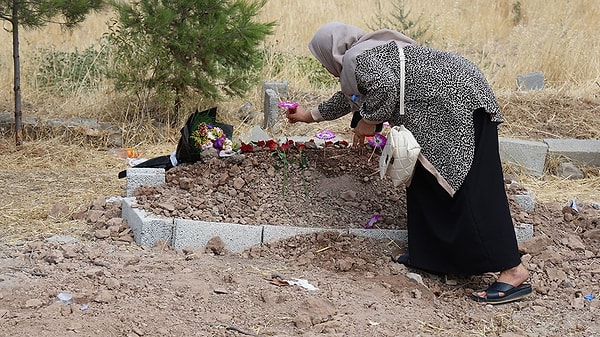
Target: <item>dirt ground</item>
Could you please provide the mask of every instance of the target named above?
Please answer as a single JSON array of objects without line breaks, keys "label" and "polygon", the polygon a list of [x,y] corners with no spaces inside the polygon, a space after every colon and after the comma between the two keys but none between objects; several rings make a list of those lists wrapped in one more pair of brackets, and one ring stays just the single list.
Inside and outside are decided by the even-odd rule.
[{"label": "dirt ground", "polygon": [[238,254],[227,253],[217,242],[204,249],[189,249],[174,251],[163,245],[150,249],[133,244],[126,227],[118,218],[118,201],[106,203],[99,199],[92,208],[102,214],[94,226],[105,221],[111,235],[105,238],[70,242],[71,236],[54,237],[15,245],[3,245],[0,251],[0,330],[8,336],[349,336],[598,336],[600,330],[598,322],[600,286],[598,210],[586,205],[579,205],[579,213],[575,215],[558,204],[537,205],[534,212],[515,211],[517,215],[535,224],[536,237],[521,245],[523,260],[530,271],[535,293],[525,300],[511,304],[493,306],[478,304],[469,299],[469,293],[493,281],[493,275],[462,278],[449,275],[432,275],[391,262],[389,256],[396,247],[392,242],[337,235],[333,232],[296,237]]},{"label": "dirt ground", "polygon": [[[493,274],[465,278],[448,275],[433,275],[392,262],[389,256],[405,249],[405,244],[387,240],[379,241],[329,232],[295,237],[237,254],[227,252],[217,238],[205,248],[174,251],[162,243],[153,249],[135,245],[126,223],[120,217],[120,202],[116,199],[97,198],[87,209],[69,216],[85,220],[91,230],[87,237],[53,236],[0,246],[0,330],[7,336],[314,336],[600,336],[600,263],[600,205],[593,203],[576,204],[575,208],[559,203],[538,203],[532,211],[523,210],[514,200],[514,195],[524,192],[523,185],[507,180],[507,190],[515,222],[534,224],[536,237],[520,245],[525,264],[530,271],[534,294],[521,302],[496,306],[475,303],[468,297],[472,291],[484,288],[495,279]],[[368,152],[350,160],[340,154],[351,150],[309,150],[305,154],[313,165],[303,169],[292,163],[284,185],[282,167],[274,171],[274,157],[267,152],[256,153],[244,159],[216,159],[168,171],[166,186],[141,188],[137,193],[143,205],[170,216],[210,218],[215,221],[261,222],[270,220],[276,224],[319,223],[338,228],[364,226],[373,213],[382,213],[385,219],[375,226],[385,228],[404,228],[403,206],[391,214],[385,195],[403,205],[404,193],[386,191],[378,176],[371,175],[375,166]],[[369,195],[383,199],[382,203],[365,203]],[[57,206],[48,215],[58,217],[64,210]]]},{"label": "dirt ground", "polygon": [[[16,150],[10,137],[0,140],[0,196],[0,336],[421,336],[600,336],[600,200],[588,197],[598,194],[597,175],[577,181],[548,177],[536,178],[507,176],[507,190],[514,222],[534,224],[534,238],[519,245],[535,292],[526,300],[498,306],[479,304],[469,299],[469,293],[486,287],[496,276],[489,274],[466,278],[449,275],[433,275],[391,262],[390,255],[407,247],[402,243],[339,235],[332,232],[300,236],[237,254],[228,253],[216,239],[205,248],[174,250],[163,244],[150,248],[135,245],[127,224],[120,217],[120,203],[115,196],[124,195],[124,182],[115,177],[126,165],[106,151],[55,140],[31,142]],[[377,193],[383,188],[366,153],[360,161],[345,164],[335,153],[326,151],[308,159],[320,165],[321,171],[310,167],[301,171],[292,165],[287,186],[283,184],[282,171],[268,165],[268,157],[237,164],[247,169],[229,171],[222,162],[213,162],[210,169],[198,167],[179,168],[168,174],[169,183],[160,189],[140,193],[156,211],[178,212],[178,216],[214,217],[215,221],[281,221],[281,225],[301,222],[327,224],[333,227],[362,227],[371,215],[380,211],[384,216],[379,228],[404,228],[403,191]],[[597,105],[584,109],[586,105],[566,102],[550,116],[541,109],[519,108],[530,112],[527,126],[509,122],[503,130],[511,135],[536,129],[535,137],[568,137],[574,128],[561,127],[566,116],[577,116],[584,126],[597,119]],[[552,185],[558,200],[536,200],[535,209],[527,211],[514,202],[514,195],[533,188],[538,193]],[[199,172],[216,177],[201,184],[214,198],[199,199],[199,191],[191,188]],[[388,197],[400,207],[391,211],[387,202],[361,203],[369,194],[381,199]],[[161,155],[174,150],[171,146],[145,151],[144,156]],[[195,200],[198,212],[194,215],[181,200]],[[186,197],[167,200],[172,193],[188,193]],[[597,135],[597,127],[591,126],[583,135]],[[325,207],[336,212],[324,215],[317,210]],[[335,159],[329,167],[318,158]],[[573,195],[578,196],[575,208],[569,204]],[[229,202],[233,199],[245,202],[244,207]],[[267,181],[252,176],[260,171]],[[370,183],[378,188],[369,191]],[[289,203],[294,198],[302,202]]]}]

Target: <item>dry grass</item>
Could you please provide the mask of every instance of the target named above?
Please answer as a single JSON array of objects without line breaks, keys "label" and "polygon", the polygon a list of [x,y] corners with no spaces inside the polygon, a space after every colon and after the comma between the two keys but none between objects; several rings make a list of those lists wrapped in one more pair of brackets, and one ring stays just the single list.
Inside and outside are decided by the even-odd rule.
[{"label": "dry grass", "polygon": [[[600,98],[600,44],[597,18],[600,14],[600,2],[593,0],[556,1],[528,0],[452,0],[429,1],[403,0],[415,18],[421,15],[420,23],[430,25],[431,46],[460,52],[481,66],[497,94],[507,120],[501,129],[502,136],[533,139],[554,138],[600,138],[599,102]],[[125,162],[108,154],[107,148],[90,145],[83,140],[49,135],[40,140],[28,142],[19,150],[14,147],[12,137],[0,138],[0,159],[4,164],[0,170],[0,235],[12,239],[58,233],[83,234],[86,230],[84,224],[63,219],[48,219],[48,213],[57,202],[66,204],[73,212],[97,198],[124,194],[124,181],[116,179],[118,172],[127,167]],[[57,117],[80,117],[111,121],[122,129],[128,147],[135,146],[147,158],[170,153],[175,149],[179,134],[177,129],[158,129],[150,116],[139,117],[133,102],[111,88],[110,83],[101,83],[92,91],[78,91],[66,96],[57,96],[34,84],[29,78],[39,66],[29,56],[40,47],[66,51],[81,50],[95,43],[105,31],[110,12],[91,16],[78,30],[67,33],[54,25],[38,31],[26,31],[21,35],[22,84],[25,114],[34,114],[42,118]],[[265,44],[271,56],[267,58],[263,75],[264,80],[287,80],[290,84],[291,97],[310,106],[335,91],[335,87],[314,87],[299,66],[291,61],[282,73],[275,73],[272,63],[277,54],[309,56],[306,46],[315,29],[329,21],[341,21],[367,28],[375,20],[377,4],[389,13],[393,2],[374,0],[363,1],[313,0],[302,1],[280,0],[267,2],[260,20],[278,20],[275,34]],[[540,201],[600,201],[600,173],[597,168],[584,168],[587,179],[575,181],[562,179],[548,174],[540,178],[521,175],[520,179]],[[254,119],[245,119],[237,113],[240,106],[249,101],[257,111],[262,109],[261,85],[257,85],[246,97],[220,102],[219,111],[222,120],[234,125],[237,134],[243,133],[256,124],[263,125],[260,113]],[[0,109],[12,112],[12,49],[6,48],[0,51],[1,89],[5,94]],[[547,89],[539,92],[522,93],[516,90],[516,75],[543,70]],[[316,126],[280,123],[275,135],[312,134]],[[347,119],[318,125],[345,135],[349,134]],[[4,32],[0,37],[0,41],[7,47],[11,42],[11,34]],[[514,3],[521,3],[521,10],[516,14]],[[517,173],[518,169],[506,168]]]},{"label": "dry grass", "polygon": [[[15,149],[12,139],[0,138],[0,161],[4,163],[0,171],[0,194],[2,198],[0,205],[0,237],[16,239],[51,235],[58,233],[68,233],[75,236],[85,235],[89,231],[84,222],[69,220],[70,216],[79,210],[88,208],[92,200],[114,196],[123,196],[125,191],[125,181],[117,179],[118,172],[128,167],[126,162],[105,150],[66,144],[66,139],[61,136],[51,139],[25,143],[19,150]],[[160,144],[149,147],[140,147],[141,154],[149,158],[170,153],[174,149],[169,145]],[[49,213],[56,204],[68,205],[69,212],[57,218],[48,217]]]},{"label": "dry grass", "polygon": [[502,124],[501,136],[540,141],[546,138],[562,139],[566,138],[585,139],[600,139],[600,99],[591,100],[563,92],[551,90],[545,90],[538,92],[528,92],[524,93],[516,92],[498,95],[498,100],[505,117],[506,123]]},{"label": "dry grass", "polygon": [[[446,0],[431,2],[402,0],[414,19],[421,17],[418,22],[429,26],[430,40],[433,47],[457,51],[472,59],[483,69],[493,88],[500,94],[515,92],[517,75],[535,71],[544,71],[547,87],[575,97],[597,100],[600,89],[600,40],[590,37],[600,35],[600,26],[595,23],[600,13],[600,3],[593,0],[578,0],[566,2],[551,2],[539,0],[514,1],[510,0]],[[124,101],[120,94],[111,91],[108,83],[94,93],[87,93],[82,96],[58,97],[46,94],[43,88],[36,87],[27,77],[34,73],[38,65],[30,57],[33,51],[43,48],[54,48],[58,50],[82,50],[92,45],[107,31],[106,24],[112,13],[103,13],[91,16],[76,30],[67,32],[53,25],[39,31],[23,31],[21,41],[21,54],[24,79],[22,85],[24,100],[32,107],[28,111],[55,116],[124,116],[128,109],[125,103],[112,107],[109,102]],[[391,13],[394,2],[375,0],[361,1],[351,0],[347,1],[327,0],[312,4],[308,1],[277,0],[268,2],[259,18],[264,21],[278,21],[275,33],[266,43],[267,49],[273,53],[310,56],[306,46],[316,28],[329,21],[343,21],[366,28],[374,25],[379,3],[384,13]],[[267,58],[263,78],[267,80],[288,80],[292,89],[301,92],[311,92],[316,89],[308,82],[307,77],[292,61],[282,73],[275,74]],[[260,85],[246,97],[221,103],[219,108],[227,118],[234,119],[239,107],[247,100],[257,108],[261,107]],[[6,48],[0,52],[0,65],[4,79],[0,84],[0,88],[7,93],[12,92],[12,73],[11,48]],[[5,31],[0,37],[0,41],[7,47],[11,42],[11,35]],[[5,101],[0,103],[9,108],[12,104],[7,94]],[[513,8],[516,3],[522,4],[518,13]]]}]

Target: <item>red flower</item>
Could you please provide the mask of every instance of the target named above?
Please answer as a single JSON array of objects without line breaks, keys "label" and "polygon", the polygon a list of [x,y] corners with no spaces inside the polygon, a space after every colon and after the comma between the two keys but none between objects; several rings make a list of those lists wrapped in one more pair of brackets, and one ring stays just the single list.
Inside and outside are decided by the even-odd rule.
[{"label": "red flower", "polygon": [[289,150],[290,146],[288,143],[285,143],[281,145],[282,150],[285,151]]},{"label": "red flower", "polygon": [[264,140],[259,141],[257,142],[257,146],[262,147],[260,148],[265,147],[266,144]]},{"label": "red flower", "polygon": [[254,148],[254,147],[251,143],[249,144],[241,143],[240,149],[242,153],[253,152]]},{"label": "red flower", "polygon": [[295,147],[299,150],[297,151],[304,151],[306,149],[306,145],[304,144],[299,144]]},{"label": "red flower", "polygon": [[274,140],[271,139],[267,141],[266,145],[269,149],[269,150],[273,151],[277,149],[278,145]]}]

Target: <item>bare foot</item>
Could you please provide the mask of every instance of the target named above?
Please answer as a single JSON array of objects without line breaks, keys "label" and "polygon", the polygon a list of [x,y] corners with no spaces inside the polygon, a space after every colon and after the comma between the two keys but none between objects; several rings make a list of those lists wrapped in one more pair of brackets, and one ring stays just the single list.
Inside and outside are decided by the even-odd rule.
[{"label": "bare foot", "polygon": [[[527,280],[529,277],[529,271],[522,265],[524,264],[520,264],[513,268],[507,270],[501,271],[497,281],[509,284],[513,286],[513,287],[517,287]],[[486,298],[486,291],[478,292],[475,295],[482,298]],[[499,294],[500,297],[504,296],[504,292]]]}]

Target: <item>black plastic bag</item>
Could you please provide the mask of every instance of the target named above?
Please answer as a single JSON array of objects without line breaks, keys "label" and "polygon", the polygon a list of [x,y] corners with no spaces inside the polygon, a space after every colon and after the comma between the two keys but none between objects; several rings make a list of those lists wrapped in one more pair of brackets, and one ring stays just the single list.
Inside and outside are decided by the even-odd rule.
[{"label": "black plastic bag", "polygon": [[[216,122],[217,107],[215,107],[202,111],[197,110],[191,114],[186,123],[180,131],[181,135],[176,149],[175,156],[177,161],[177,165],[187,163],[193,163],[201,160],[200,153],[194,149],[190,143],[190,134],[197,128],[200,123],[204,123],[221,128],[228,139],[231,139],[233,135],[233,126],[227,124]],[[170,159],[170,155],[166,155],[150,159],[132,167],[137,168],[164,168],[166,171],[173,167]],[[126,170],[119,172],[119,178],[126,178]]]},{"label": "black plastic bag", "polygon": [[181,135],[176,152],[176,158],[179,163],[193,163],[201,160],[199,152],[193,149],[190,143],[190,135],[193,129],[194,131],[200,123],[209,124],[221,128],[228,139],[231,139],[233,134],[233,126],[222,123],[216,122],[217,107],[215,107],[202,111],[196,110],[188,119],[181,131]]}]

